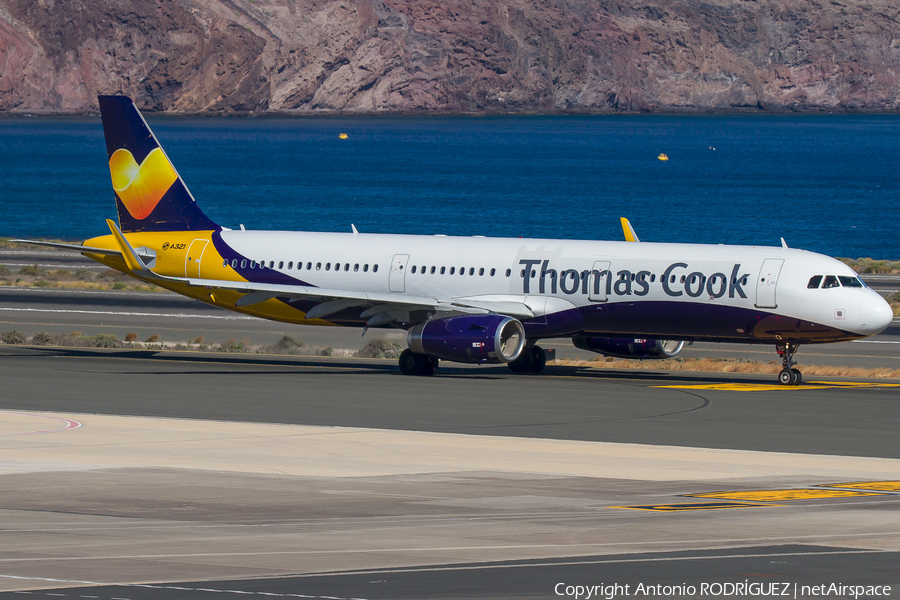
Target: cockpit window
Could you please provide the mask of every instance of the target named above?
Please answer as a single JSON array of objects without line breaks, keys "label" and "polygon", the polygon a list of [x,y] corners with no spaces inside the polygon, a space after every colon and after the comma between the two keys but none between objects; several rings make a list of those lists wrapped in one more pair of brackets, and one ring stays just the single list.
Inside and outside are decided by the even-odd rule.
[{"label": "cockpit window", "polygon": [[859,279],[855,277],[843,276],[839,276],[839,280],[843,287],[860,288],[864,286]]},{"label": "cockpit window", "polygon": [[826,289],[840,287],[840,284],[836,276],[829,275],[824,277],[824,282],[821,288]]},{"label": "cockpit window", "polygon": [[808,289],[817,289],[819,286],[823,278],[824,277],[820,275],[816,275],[811,278],[808,283]]}]

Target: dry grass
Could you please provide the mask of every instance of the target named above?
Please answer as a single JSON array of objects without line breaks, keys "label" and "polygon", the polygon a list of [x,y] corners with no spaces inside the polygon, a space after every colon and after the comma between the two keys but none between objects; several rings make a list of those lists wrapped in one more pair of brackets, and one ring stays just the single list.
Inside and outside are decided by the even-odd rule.
[{"label": "dry grass", "polygon": [[900,260],[877,260],[870,258],[858,258],[856,259],[842,258],[837,259],[854,269],[858,273],[885,274],[900,274]]},{"label": "dry grass", "polygon": [[[730,359],[693,358],[660,360],[638,360],[618,359],[610,360],[604,357],[593,360],[558,360],[551,363],[555,365],[594,368],[598,369],[679,371],[777,375],[781,368],[781,363],[777,361],[764,362]],[[810,365],[803,364],[801,369],[805,377],[812,375],[817,376],[824,376],[889,379],[900,379],[900,369],[880,368],[869,369],[857,367]]]},{"label": "dry grass", "polygon": [[139,282],[124,274],[111,269],[107,269],[100,271],[84,269],[69,270],[65,269],[48,270],[35,265],[27,265],[20,268],[12,268],[5,265],[0,265],[0,286],[31,287],[46,287],[66,289],[145,291],[159,291],[163,289],[153,285]]}]

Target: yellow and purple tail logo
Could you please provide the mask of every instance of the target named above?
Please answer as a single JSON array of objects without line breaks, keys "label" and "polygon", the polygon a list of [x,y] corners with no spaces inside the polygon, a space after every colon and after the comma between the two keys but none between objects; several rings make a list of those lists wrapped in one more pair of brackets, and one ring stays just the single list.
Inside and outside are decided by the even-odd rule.
[{"label": "yellow and purple tail logo", "polygon": [[125,96],[98,96],[106,141],[112,185],[116,194],[120,228],[123,233],[146,231],[217,231],[222,230],[202,212],[172,165],[132,100]]},{"label": "yellow and purple tail logo", "polygon": [[110,158],[109,163],[113,188],[130,215],[141,221],[151,214],[165,194],[179,177],[160,148],[155,148],[147,156],[139,166],[131,153],[124,149],[117,149]]}]

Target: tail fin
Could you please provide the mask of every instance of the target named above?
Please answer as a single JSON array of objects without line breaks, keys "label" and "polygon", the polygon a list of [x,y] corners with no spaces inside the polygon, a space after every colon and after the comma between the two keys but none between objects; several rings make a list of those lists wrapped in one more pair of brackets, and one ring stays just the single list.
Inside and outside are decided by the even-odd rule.
[{"label": "tail fin", "polygon": [[112,182],[115,193],[120,227],[123,232],[178,231],[189,230],[222,230],[202,212],[131,99],[125,96],[98,96],[108,154]]}]

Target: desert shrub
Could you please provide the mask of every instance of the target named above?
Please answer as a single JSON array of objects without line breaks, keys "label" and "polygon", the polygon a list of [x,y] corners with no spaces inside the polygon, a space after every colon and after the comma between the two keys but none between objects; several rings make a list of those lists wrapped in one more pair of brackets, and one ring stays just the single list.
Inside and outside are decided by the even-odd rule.
[{"label": "desert shrub", "polygon": [[29,276],[39,276],[46,275],[46,271],[35,264],[36,265],[27,265],[22,267],[19,272],[20,275]]},{"label": "desert shrub", "polygon": [[31,340],[31,344],[36,345],[48,346],[51,345],[56,345],[55,338],[48,333],[42,331],[35,333]]},{"label": "desert shrub", "polygon": [[154,334],[150,336],[145,341],[148,343],[153,343],[158,342],[161,338],[161,336],[157,334]]},{"label": "desert shrub", "polygon": [[138,339],[138,335],[134,332],[130,332],[126,334],[125,339],[124,337],[125,342],[133,342],[137,340]]},{"label": "desert shrub", "polygon": [[204,343],[205,339],[203,336],[198,336],[192,343],[196,345],[200,345]]},{"label": "desert shrub", "polygon": [[94,346],[100,348],[121,348],[122,346],[121,342],[114,335],[108,334],[98,334],[94,339]]},{"label": "desert shrub", "polygon": [[123,282],[115,282],[112,288],[114,290],[123,290],[128,288],[127,284]]},{"label": "desert shrub", "polygon": [[334,349],[331,347],[326,347],[321,350],[321,355],[327,357],[334,356]]},{"label": "desert shrub", "polygon": [[245,352],[245,346],[244,342],[236,343],[235,339],[231,337],[226,343],[222,344],[215,349],[216,352],[224,352],[228,353],[237,352]]},{"label": "desert shrub", "polygon": [[47,287],[51,285],[50,281],[45,279],[41,279],[33,283],[37,287]]},{"label": "desert shrub", "polygon": [[89,280],[94,278],[93,274],[91,271],[84,269],[77,269],[74,273],[75,278],[81,280]]},{"label": "desert shrub", "polygon": [[83,335],[79,332],[71,332],[73,333],[54,336],[55,345],[67,347],[92,347],[94,344],[94,340],[88,337]]},{"label": "desert shrub", "polygon": [[70,274],[70,271],[66,269],[58,269],[54,272],[54,276],[59,278],[66,277]]},{"label": "desert shrub", "polygon": [[381,339],[377,339],[369,342],[362,347],[356,354],[357,357],[366,358],[389,358],[391,359],[398,358],[403,350],[401,345]]},{"label": "desert shrub", "polygon": [[271,351],[275,353],[290,353],[295,352],[300,348],[304,347],[305,345],[303,341],[296,340],[289,336],[285,335],[271,347]]},{"label": "desert shrub", "polygon": [[5,265],[0,265],[0,276],[5,276],[10,274],[10,269]]},{"label": "desert shrub", "polygon": [[0,341],[6,344],[17,345],[26,344],[27,340],[25,334],[17,330],[11,330],[0,333]]}]

